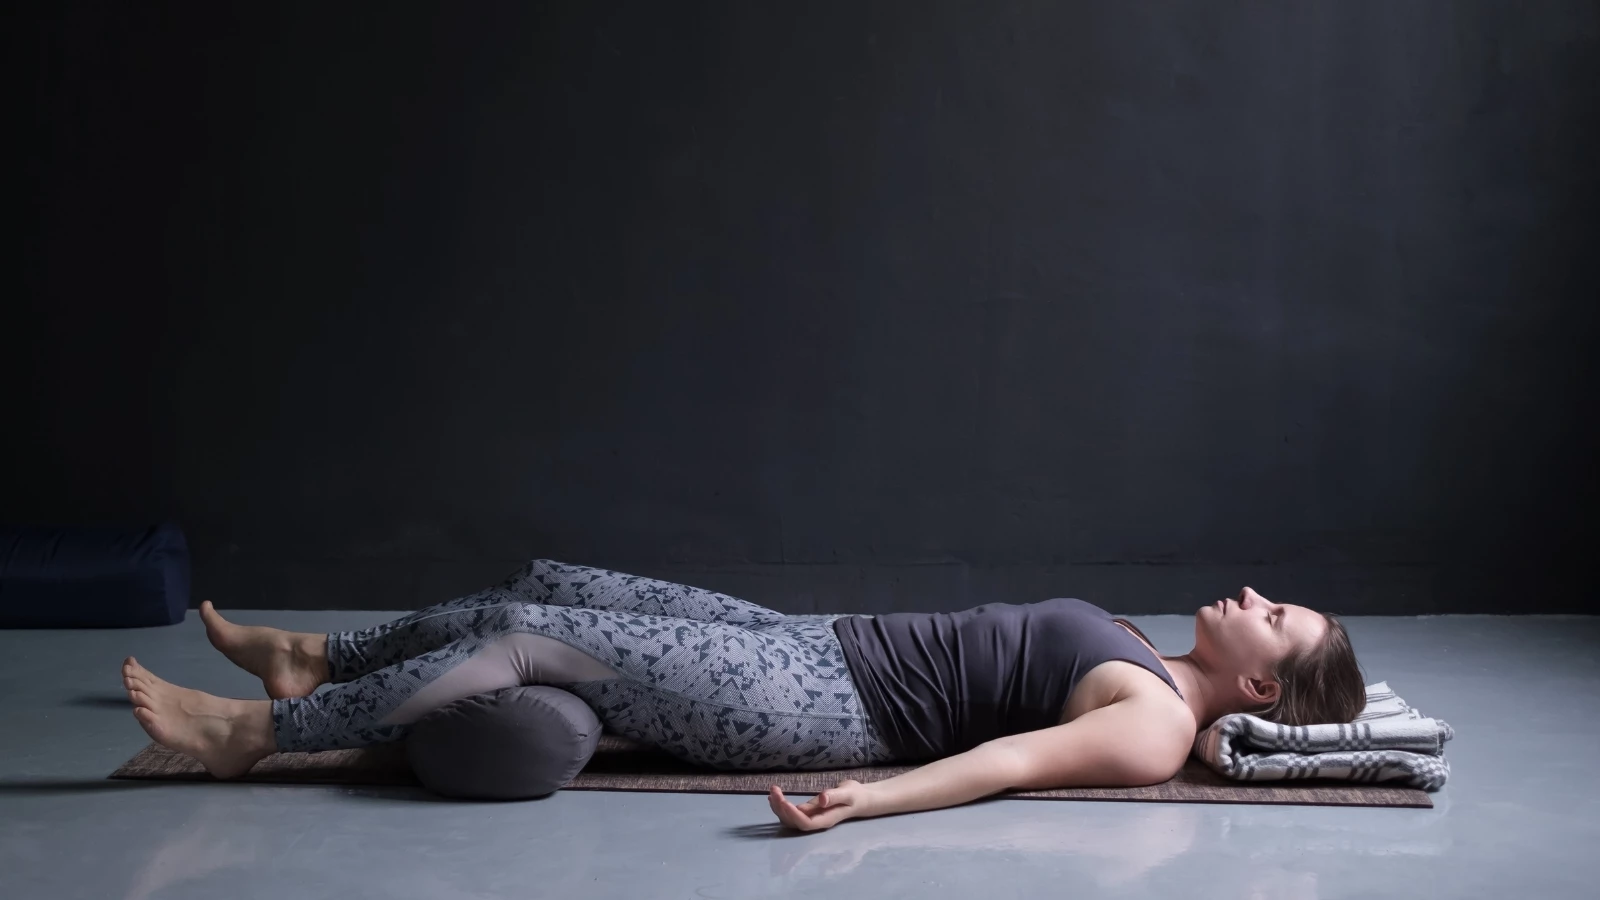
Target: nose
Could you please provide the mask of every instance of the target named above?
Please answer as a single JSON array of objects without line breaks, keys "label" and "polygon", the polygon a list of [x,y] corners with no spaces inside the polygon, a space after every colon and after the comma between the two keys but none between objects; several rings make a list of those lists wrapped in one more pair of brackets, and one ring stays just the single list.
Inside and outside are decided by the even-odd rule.
[{"label": "nose", "polygon": [[1269,610],[1277,608],[1277,604],[1273,603],[1256,592],[1251,588],[1247,586],[1241,589],[1238,600],[1241,609],[1252,609],[1258,605],[1265,605]]}]

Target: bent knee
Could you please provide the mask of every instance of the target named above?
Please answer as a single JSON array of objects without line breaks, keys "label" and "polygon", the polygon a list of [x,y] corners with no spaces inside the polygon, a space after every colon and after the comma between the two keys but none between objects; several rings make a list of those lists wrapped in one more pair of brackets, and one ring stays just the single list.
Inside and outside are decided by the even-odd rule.
[{"label": "bent knee", "polygon": [[584,650],[549,636],[533,633],[510,634],[499,641],[513,657],[518,672],[523,674],[526,683],[539,684],[554,684],[606,680],[623,677],[616,669]]}]

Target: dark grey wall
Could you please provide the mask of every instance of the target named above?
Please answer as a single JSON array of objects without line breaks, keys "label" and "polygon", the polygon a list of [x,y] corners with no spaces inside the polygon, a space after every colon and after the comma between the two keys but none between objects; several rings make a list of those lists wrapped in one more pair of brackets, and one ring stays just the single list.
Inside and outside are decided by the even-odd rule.
[{"label": "dark grey wall", "polygon": [[1186,612],[1249,584],[1268,595],[1351,614],[1589,610],[1581,523],[1595,503],[1594,360],[1600,14],[1594,2],[1328,3],[611,3],[380,7],[48,4],[12,32],[24,73],[23,241],[9,275],[21,308],[7,334],[10,475],[0,482],[0,515],[22,521],[178,518],[192,536],[197,594],[231,607],[409,608],[479,588],[536,555],[720,588],[789,612],[941,609],[1079,595],[1121,612]]}]

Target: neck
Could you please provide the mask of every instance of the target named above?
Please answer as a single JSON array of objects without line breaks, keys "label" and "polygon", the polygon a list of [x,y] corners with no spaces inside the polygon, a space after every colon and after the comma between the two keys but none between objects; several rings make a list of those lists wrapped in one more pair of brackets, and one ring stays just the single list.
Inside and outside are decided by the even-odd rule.
[{"label": "neck", "polygon": [[1228,699],[1218,687],[1212,672],[1191,654],[1179,656],[1159,656],[1161,661],[1177,685],[1186,703],[1195,717],[1197,728],[1204,729],[1221,716],[1237,711],[1232,701]]}]

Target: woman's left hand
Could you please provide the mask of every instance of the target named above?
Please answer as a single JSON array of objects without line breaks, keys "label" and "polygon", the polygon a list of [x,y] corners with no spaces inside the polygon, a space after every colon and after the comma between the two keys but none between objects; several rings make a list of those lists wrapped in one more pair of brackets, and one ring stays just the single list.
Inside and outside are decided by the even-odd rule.
[{"label": "woman's left hand", "polygon": [[781,789],[774,784],[768,793],[769,805],[784,824],[803,831],[815,831],[827,829],[843,821],[863,814],[865,785],[853,779],[845,779],[833,788],[825,790],[810,800],[797,805],[786,799]]}]

